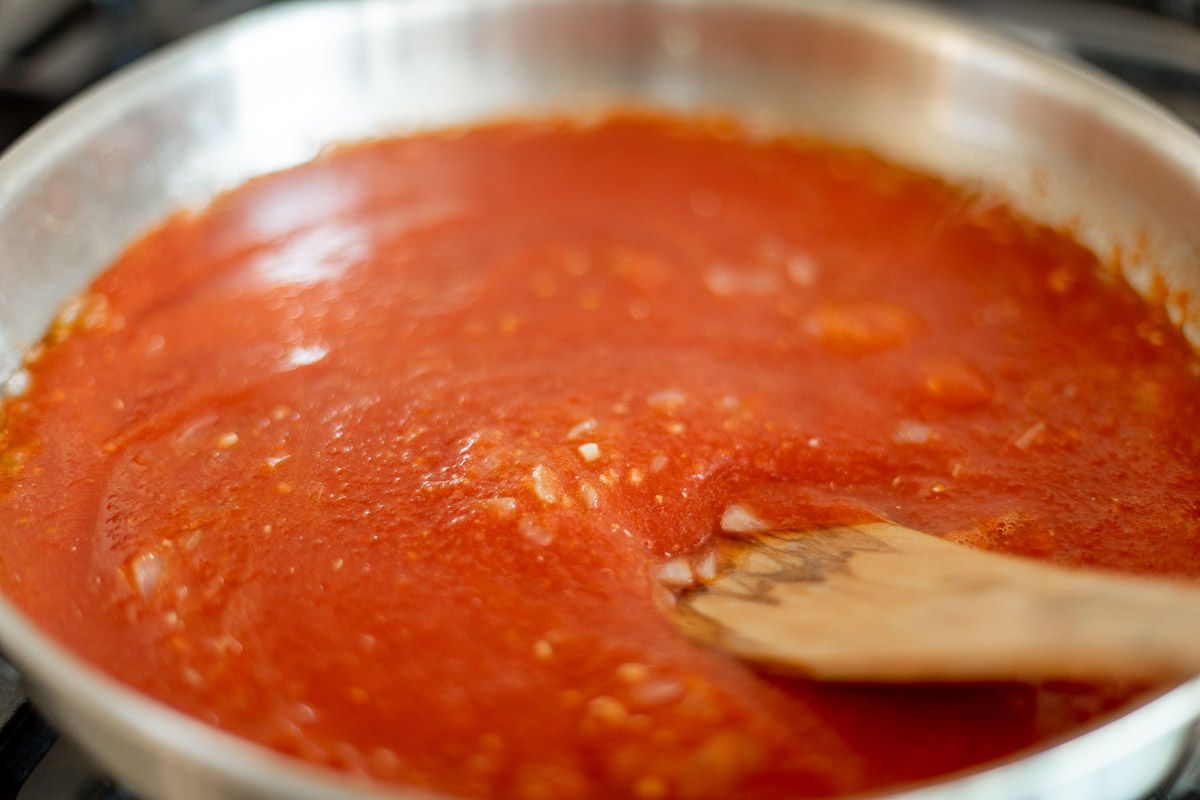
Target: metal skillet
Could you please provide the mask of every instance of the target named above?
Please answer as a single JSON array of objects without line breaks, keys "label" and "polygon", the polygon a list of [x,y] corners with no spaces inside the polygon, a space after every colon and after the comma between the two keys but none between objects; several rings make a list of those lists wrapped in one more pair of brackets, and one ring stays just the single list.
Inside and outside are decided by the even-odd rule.
[{"label": "metal skillet", "polygon": [[[868,147],[895,159],[961,181],[988,184],[1038,219],[1070,226],[1101,255],[1119,255],[1134,285],[1149,294],[1160,276],[1168,307],[1195,343],[1200,341],[1200,318],[1185,300],[1200,293],[1200,138],[1164,112],[1083,68],[1060,62],[921,9],[877,3],[804,0],[358,0],[275,7],[215,30],[137,64],[54,115],[0,158],[0,377],[17,369],[22,348],[39,338],[61,300],[83,286],[135,236],[176,207],[199,204],[250,176],[307,160],[329,142],[498,115],[542,111],[588,113],[613,102],[653,103],[681,109],[729,112],[766,130],[801,130]],[[146,798],[369,798],[421,796],[415,792],[369,785],[286,758],[203,725],[129,689],[65,652],[0,597],[0,644],[40,708],[120,779]],[[1200,679],[1194,679],[1071,738],[1006,762],[892,795],[909,800],[1088,797],[1100,800],[1129,800],[1166,785],[1196,756]]]}]

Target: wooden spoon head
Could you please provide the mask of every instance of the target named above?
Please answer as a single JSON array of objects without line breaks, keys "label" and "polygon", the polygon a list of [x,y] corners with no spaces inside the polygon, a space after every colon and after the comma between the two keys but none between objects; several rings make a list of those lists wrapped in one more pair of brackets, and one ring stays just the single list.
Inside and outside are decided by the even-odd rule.
[{"label": "wooden spoon head", "polygon": [[981,681],[1100,680],[1156,681],[1178,678],[1200,671],[1200,589],[1157,581],[1083,572],[961,546],[891,523],[878,522],[805,532],[761,532],[721,543],[718,578],[679,595],[674,618],[690,637],[751,661],[771,671],[829,681],[908,683]]}]

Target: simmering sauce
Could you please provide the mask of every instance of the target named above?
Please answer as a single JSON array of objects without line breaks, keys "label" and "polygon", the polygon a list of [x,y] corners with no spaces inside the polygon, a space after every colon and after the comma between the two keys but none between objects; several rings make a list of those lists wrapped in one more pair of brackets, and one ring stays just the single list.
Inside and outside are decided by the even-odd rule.
[{"label": "simmering sauce", "polygon": [[619,114],[597,124],[512,122],[354,145],[226,194],[200,213],[178,213],[135,244],[65,311],[10,387],[0,488],[0,587],[44,629],[111,675],[209,723],[318,764],[449,793],[510,798],[823,796],[886,786],[970,767],[1070,731],[1149,688],[1069,685],[922,688],[839,687],[773,679],[681,638],[664,613],[672,587],[710,576],[712,540],[726,529],[764,524],[794,528],[885,518],[977,546],[1078,566],[1200,579],[1200,380],[1196,356],[1166,319],[1080,245],[979,195],[856,151],[795,139],[753,139],[729,124]]}]

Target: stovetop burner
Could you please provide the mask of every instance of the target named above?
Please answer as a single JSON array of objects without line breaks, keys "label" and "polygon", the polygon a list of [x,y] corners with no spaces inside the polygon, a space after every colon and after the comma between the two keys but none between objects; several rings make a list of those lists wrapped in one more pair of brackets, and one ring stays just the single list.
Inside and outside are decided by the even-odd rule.
[{"label": "stovetop burner", "polygon": [[[50,111],[103,76],[163,44],[264,2],[260,0],[0,0],[0,151]],[[940,5],[1035,45],[1090,62],[1144,92],[1200,130],[1200,0],[941,0]],[[0,800],[135,800],[134,796],[105,777],[74,744],[58,735],[10,682],[0,680]],[[1146,800],[1200,800],[1200,752],[1175,787]]]}]

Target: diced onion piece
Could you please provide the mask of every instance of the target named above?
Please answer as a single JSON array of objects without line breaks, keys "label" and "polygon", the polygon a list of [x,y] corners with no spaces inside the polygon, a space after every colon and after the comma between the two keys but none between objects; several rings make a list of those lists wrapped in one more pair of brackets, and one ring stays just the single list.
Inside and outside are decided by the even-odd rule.
[{"label": "diced onion piece", "polygon": [[814,310],[808,317],[805,328],[832,352],[844,355],[858,355],[881,351],[896,347],[906,342],[919,325],[919,320],[913,313],[901,307],[880,301],[848,301],[840,303],[827,303]]},{"label": "diced onion piece", "polygon": [[787,258],[786,269],[788,276],[795,285],[803,287],[808,287],[813,285],[817,277],[818,272],[816,263],[809,256],[800,254],[793,254]]},{"label": "diced onion piece", "polygon": [[147,598],[155,589],[163,571],[163,559],[155,550],[144,550],[131,559],[128,566],[128,575],[130,584],[140,597]]},{"label": "diced onion piece", "polygon": [[748,533],[766,530],[769,525],[762,519],[748,506],[738,503],[729,505],[722,514],[720,525],[722,531],[729,533]]},{"label": "diced onion piece", "polygon": [[629,714],[623,704],[611,697],[601,694],[590,701],[587,708],[589,716],[610,724],[617,725],[624,721]]},{"label": "diced onion piece", "polygon": [[685,687],[677,681],[667,678],[659,678],[640,682],[629,691],[630,700],[639,707],[656,706],[676,702],[685,694]]},{"label": "diced onion piece", "polygon": [[893,437],[894,442],[905,444],[925,444],[933,438],[933,430],[929,426],[919,422],[908,420],[903,420],[898,425]]},{"label": "diced onion piece", "polygon": [[717,266],[707,271],[703,277],[704,283],[711,293],[719,297],[730,297],[737,291],[738,282],[736,273],[724,266]]},{"label": "diced onion piece", "polygon": [[589,463],[597,460],[600,456],[600,449],[598,444],[594,442],[589,442],[580,445],[577,449],[584,461]]},{"label": "diced onion piece", "polygon": [[568,430],[566,437],[569,440],[573,440],[592,430],[596,429],[598,422],[593,418],[589,418],[578,423]]},{"label": "diced onion piece", "polygon": [[527,515],[522,517],[518,523],[518,531],[525,539],[538,546],[547,546],[553,542],[554,538],[553,533],[547,530],[535,519]]},{"label": "diced onion piece", "polygon": [[589,483],[582,483],[579,487],[579,495],[586,508],[593,510],[599,509],[599,494],[595,488]]},{"label": "diced onion piece", "polygon": [[511,519],[515,514],[518,507],[517,502],[514,498],[507,496],[500,496],[487,499],[483,501],[483,507],[490,514],[498,519]]},{"label": "diced onion piece", "polygon": [[555,474],[543,465],[539,464],[532,469],[529,486],[533,492],[543,503],[550,504],[556,503],[559,497],[559,483]]},{"label": "diced onion piece", "polygon": [[994,387],[987,377],[972,365],[960,359],[945,358],[928,365],[924,387],[927,394],[942,405],[959,410],[968,410],[980,407],[989,403],[994,395]]},{"label": "diced onion piece", "polygon": [[663,413],[671,413],[683,405],[687,402],[687,397],[685,393],[677,389],[666,389],[652,394],[647,397],[647,402],[651,409]]},{"label": "diced onion piece", "polygon": [[623,682],[632,684],[641,682],[647,679],[650,675],[649,668],[644,664],[633,662],[625,662],[618,666],[616,672],[617,677]]},{"label": "diced onion piece", "polygon": [[1038,421],[1028,428],[1013,442],[1014,446],[1021,450],[1025,450],[1038,442],[1042,437],[1047,428],[1045,421]]}]

